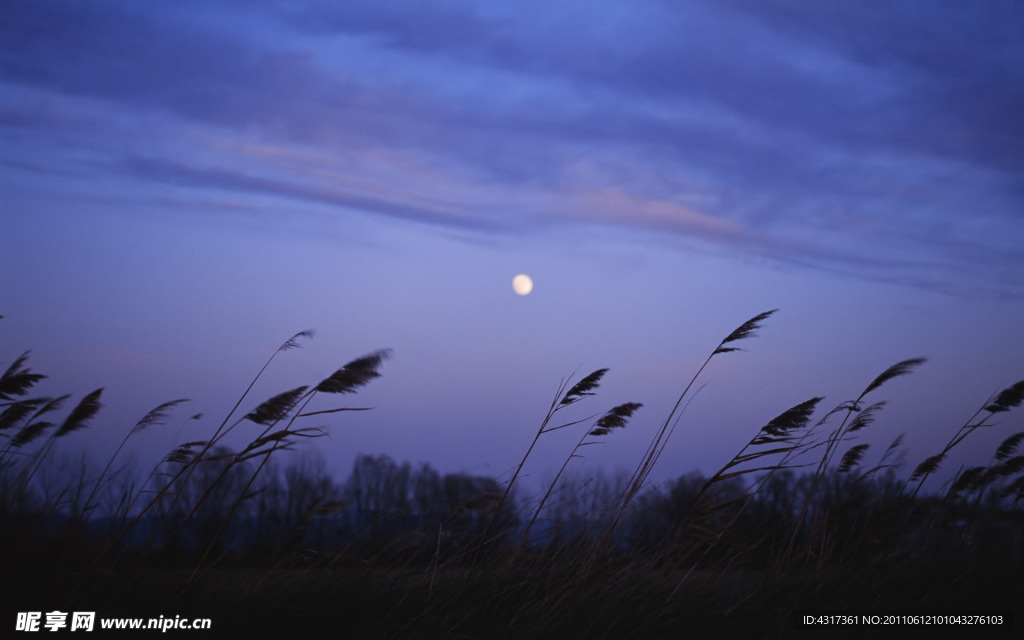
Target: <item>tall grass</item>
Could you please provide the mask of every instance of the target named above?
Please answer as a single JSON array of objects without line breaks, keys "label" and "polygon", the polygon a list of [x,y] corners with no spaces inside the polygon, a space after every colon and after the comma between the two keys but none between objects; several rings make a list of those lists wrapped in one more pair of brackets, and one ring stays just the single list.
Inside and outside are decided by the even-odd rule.
[{"label": "tall grass", "polygon": [[[384,349],[350,361],[319,382],[295,386],[241,411],[257,382],[280,354],[298,347],[312,332],[299,332],[276,349],[207,437],[174,446],[144,478],[130,478],[117,464],[138,433],[170,423],[185,398],[157,405],[128,430],[101,470],[60,474],[60,444],[88,429],[100,411],[101,388],[64,410],[71,397],[36,394],[46,377],[30,369],[28,351],[16,357],[0,377],[0,559],[25,569],[27,547],[68,584],[37,576],[15,602],[33,607],[54,590],[82,606],[142,605],[142,593],[156,594],[184,607],[211,597],[227,611],[243,611],[266,623],[271,615],[294,621],[290,610],[334,620],[343,612],[355,631],[431,638],[430,627],[460,630],[466,637],[528,635],[676,635],[711,616],[720,631],[733,614],[774,616],[779,625],[796,607],[879,605],[879,589],[892,603],[921,606],[945,602],[935,580],[950,580],[949,595],[977,605],[1011,606],[1024,563],[1024,431],[1006,435],[987,462],[955,471],[938,493],[924,490],[954,448],[1024,402],[1024,380],[988,398],[942,447],[902,477],[900,459],[908,454],[901,435],[870,465],[871,443],[857,441],[882,414],[886,400],[867,400],[924,363],[923,357],[900,361],[873,378],[856,396],[817,416],[824,399],[816,395],[765,420],[710,477],[688,475],[663,486],[648,481],[677,429],[694,389],[717,357],[738,351],[736,343],[753,338],[775,311],[755,315],[726,336],[697,368],[662,419],[634,401],[577,417],[577,404],[592,403],[609,369],[562,380],[507,483],[361,456],[347,485],[307,466],[279,467],[280,455],[327,434],[327,426],[309,426],[309,420],[329,420],[367,407],[313,405],[317,398],[354,394],[377,378],[390,352]],[[597,444],[614,445],[613,432],[650,430],[650,443],[631,472],[616,487],[605,481],[567,481],[572,463]],[[549,486],[523,510],[516,493],[522,469],[552,431],[579,430]],[[244,423],[258,430],[235,450],[226,445]],[[184,569],[185,577],[167,583],[166,568]]]}]

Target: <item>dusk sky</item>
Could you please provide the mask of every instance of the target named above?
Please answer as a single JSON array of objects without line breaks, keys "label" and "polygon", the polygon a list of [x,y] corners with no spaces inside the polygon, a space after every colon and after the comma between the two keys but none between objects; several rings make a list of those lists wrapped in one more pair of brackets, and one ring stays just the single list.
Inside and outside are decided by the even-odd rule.
[{"label": "dusk sky", "polygon": [[[317,336],[278,358],[246,406],[301,384],[314,384],[344,363],[380,348],[394,349],[377,380],[356,396],[317,399],[317,408],[374,406],[374,411],[324,416],[331,438],[310,443],[343,479],[356,453],[384,454],[442,469],[506,478],[526,449],[562,378],[610,367],[599,393],[564,414],[578,419],[628,401],[644,403],[629,424],[576,464],[579,474],[633,468],[687,381],[723,337],[758,312],[779,308],[755,338],[714,359],[653,477],[661,481],[694,469],[713,473],[771,418],[812,396],[826,396],[818,413],[857,396],[877,374],[898,361],[923,355],[929,362],[871,395],[890,402],[866,435],[872,465],[892,438],[905,431],[908,455],[903,474],[936,450],[994,393],[1024,377],[1024,5],[1019,2],[706,1],[538,2],[33,1],[6,0],[0,14],[0,367],[30,348],[31,369],[49,375],[39,392],[83,394],[104,386],[104,408],[89,428],[60,445],[67,455],[86,448],[105,457],[136,420],[162,401],[191,398],[167,425],[139,434],[131,453],[143,469],[178,443],[208,437],[274,349],[299,330],[314,328]],[[1024,427],[1020,411],[1006,414],[942,469],[945,479],[964,461],[985,463],[1000,440]],[[580,435],[566,431],[546,438],[524,473],[549,478]],[[519,297],[510,284],[519,272],[533,277],[533,293]]]}]

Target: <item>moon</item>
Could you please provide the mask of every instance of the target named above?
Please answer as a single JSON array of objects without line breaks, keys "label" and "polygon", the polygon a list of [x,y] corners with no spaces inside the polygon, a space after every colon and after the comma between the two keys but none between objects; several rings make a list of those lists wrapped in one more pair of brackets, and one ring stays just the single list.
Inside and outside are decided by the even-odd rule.
[{"label": "moon", "polygon": [[514,277],[512,281],[512,287],[516,294],[523,296],[530,294],[533,288],[533,281],[527,274],[519,274]]}]

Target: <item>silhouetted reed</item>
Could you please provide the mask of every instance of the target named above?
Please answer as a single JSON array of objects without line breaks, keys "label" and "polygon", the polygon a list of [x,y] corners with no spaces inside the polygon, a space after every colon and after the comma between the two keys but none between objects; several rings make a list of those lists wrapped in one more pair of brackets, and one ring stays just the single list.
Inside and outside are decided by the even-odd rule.
[{"label": "silhouetted reed", "polygon": [[[438,627],[493,637],[551,634],[662,636],[698,631],[750,635],[759,625],[728,626],[733,613],[774,616],[781,625],[796,607],[863,607],[883,600],[892,607],[942,603],[942,583],[966,606],[1016,606],[1024,553],[1024,431],[1005,436],[986,463],[959,469],[935,494],[925,492],[925,483],[964,439],[1024,402],[1024,380],[987,399],[939,451],[901,478],[902,433],[869,465],[872,444],[858,440],[876,422],[887,403],[865,399],[925,363],[923,358],[904,359],[880,373],[855,397],[814,418],[825,399],[814,396],[761,423],[731,458],[708,477],[690,474],[661,486],[648,482],[710,362],[752,338],[775,310],[746,320],[715,347],[684,386],[665,418],[653,423],[649,444],[634,469],[616,485],[600,479],[574,481],[568,471],[584,450],[625,427],[644,430],[633,401],[577,418],[568,410],[596,396],[608,369],[598,369],[576,381],[563,379],[508,482],[396,463],[386,456],[358,456],[347,483],[307,463],[278,466],[279,454],[327,434],[325,426],[306,426],[309,421],[367,407],[311,407],[316,396],[355,393],[376,379],[390,352],[382,349],[351,361],[318,383],[295,386],[240,412],[252,389],[278,355],[299,346],[312,332],[299,332],[276,349],[211,434],[174,446],[141,481],[114,466],[139,432],[169,422],[184,398],[160,404],[132,425],[97,476],[57,461],[60,440],[77,437],[99,413],[102,388],[86,395],[58,420],[71,396],[50,397],[33,393],[46,376],[32,371],[23,352],[0,379],[0,559],[30,579],[17,601],[54,590],[53,574],[68,578],[58,591],[72,603],[109,603],[114,592],[139,608],[155,594],[186,607],[195,594],[253,618],[252,626],[273,627],[273,615],[336,621],[342,616],[355,634],[430,637]],[[579,436],[545,490],[525,513],[517,505],[520,473],[546,433],[578,427]],[[245,424],[257,430],[231,449],[226,438]],[[28,556],[47,558],[47,571],[26,571]],[[188,570],[168,586],[167,567]]]}]

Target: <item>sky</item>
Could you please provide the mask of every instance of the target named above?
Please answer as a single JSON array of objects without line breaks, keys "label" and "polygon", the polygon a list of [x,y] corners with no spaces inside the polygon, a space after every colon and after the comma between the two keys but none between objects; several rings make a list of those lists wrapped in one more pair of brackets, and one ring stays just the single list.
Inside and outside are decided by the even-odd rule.
[{"label": "sky", "polygon": [[[866,435],[869,465],[898,433],[906,433],[904,473],[940,448],[991,395],[1024,377],[1024,39],[1024,5],[1018,2],[899,2],[753,0],[517,3],[203,0],[162,3],[7,0],[0,13],[0,366],[29,349],[32,369],[49,375],[41,392],[84,394],[102,385],[104,410],[61,451],[106,457],[139,417],[163,401],[190,398],[168,423],[136,436],[128,455],[144,469],[180,442],[208,437],[278,345],[300,330],[316,329],[316,337],[276,358],[245,406],[301,384],[314,384],[348,361],[381,348],[393,349],[377,380],[353,397],[321,399],[317,408],[373,407],[373,411],[333,414],[321,421],[331,436],[309,444],[343,479],[356,453],[383,454],[452,471],[507,478],[531,441],[561,381],[609,367],[599,392],[562,415],[578,420],[628,401],[644,404],[629,423],[573,464],[579,474],[633,470],[688,380],[721,339],[753,315],[779,308],[741,352],[718,355],[705,372],[652,478],[660,482],[694,469],[712,474],[776,414],[811,397],[824,396],[820,412],[856,397],[879,372],[906,358],[927,357],[929,362],[871,395],[890,402]],[[1001,439],[1024,428],[1019,411],[977,434],[944,469],[986,462]],[[568,429],[545,436],[523,473],[537,481],[551,477],[580,435]],[[519,297],[510,285],[519,272],[533,277],[533,293]]]}]

